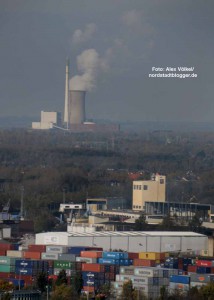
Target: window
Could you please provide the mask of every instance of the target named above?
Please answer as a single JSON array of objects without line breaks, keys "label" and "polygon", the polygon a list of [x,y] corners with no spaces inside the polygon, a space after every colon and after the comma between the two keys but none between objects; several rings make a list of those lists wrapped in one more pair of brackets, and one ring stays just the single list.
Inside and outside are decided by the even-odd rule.
[{"label": "window", "polygon": [[160,179],[160,184],[164,184],[164,179]]},{"label": "window", "polygon": [[141,185],[140,186],[139,184],[138,189],[141,190]]},{"label": "window", "polygon": [[143,190],[148,190],[148,185],[144,185],[143,188]]}]

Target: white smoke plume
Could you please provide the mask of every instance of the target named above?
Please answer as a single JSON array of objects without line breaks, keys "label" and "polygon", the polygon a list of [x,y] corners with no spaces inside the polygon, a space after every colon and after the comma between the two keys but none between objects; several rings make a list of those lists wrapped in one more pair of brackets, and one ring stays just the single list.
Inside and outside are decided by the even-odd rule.
[{"label": "white smoke plume", "polygon": [[71,78],[70,83],[70,89],[73,90],[81,90],[90,91],[94,89],[95,87],[98,74],[102,71],[106,71],[108,68],[108,64],[106,59],[105,58],[101,58],[98,53],[95,49],[87,49],[82,52],[78,57],[77,55],[77,65],[78,71],[83,74],[81,75],[77,75]]},{"label": "white smoke plume", "polygon": [[72,37],[72,43],[78,45],[76,44],[81,44],[86,42],[90,40],[94,34],[96,32],[97,28],[96,24],[92,23],[88,24],[87,24],[84,30],[79,29],[75,30],[75,31]]}]

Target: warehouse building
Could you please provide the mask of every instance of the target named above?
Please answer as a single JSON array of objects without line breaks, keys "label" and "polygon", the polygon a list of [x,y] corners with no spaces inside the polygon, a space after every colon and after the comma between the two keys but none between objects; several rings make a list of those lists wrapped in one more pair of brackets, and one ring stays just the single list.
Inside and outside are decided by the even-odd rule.
[{"label": "warehouse building", "polygon": [[52,232],[36,234],[36,244],[53,245],[78,246],[91,246],[102,247],[106,251],[117,249],[120,249],[124,251],[135,252],[153,252],[182,251],[180,252],[193,251],[200,252],[208,249],[208,237],[204,235],[192,232],[172,232],[164,231],[166,232],[144,231],[131,231],[127,232],[101,231],[103,232],[83,233]]}]

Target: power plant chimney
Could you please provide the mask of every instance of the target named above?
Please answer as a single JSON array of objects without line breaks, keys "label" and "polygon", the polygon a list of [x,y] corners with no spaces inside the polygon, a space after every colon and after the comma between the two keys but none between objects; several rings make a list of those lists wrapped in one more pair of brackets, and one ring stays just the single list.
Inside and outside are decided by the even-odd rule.
[{"label": "power plant chimney", "polygon": [[71,90],[69,95],[68,108],[68,116],[69,124],[81,124],[85,122],[85,96],[86,92],[85,91],[77,90]]},{"label": "power plant chimney", "polygon": [[69,59],[67,58],[66,66],[65,83],[65,98],[64,115],[64,122],[66,125],[67,130],[68,128],[69,116],[68,110],[69,100]]}]

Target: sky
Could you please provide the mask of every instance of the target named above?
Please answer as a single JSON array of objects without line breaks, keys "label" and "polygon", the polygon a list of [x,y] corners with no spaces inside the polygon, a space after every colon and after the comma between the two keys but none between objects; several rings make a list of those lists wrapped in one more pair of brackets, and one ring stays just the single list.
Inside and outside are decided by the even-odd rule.
[{"label": "sky", "polygon": [[[28,116],[34,121],[40,121],[40,110],[64,112],[65,76],[66,57],[70,60],[70,85],[72,89],[86,88],[86,98],[86,111],[87,119],[101,119],[116,122],[137,121],[177,121],[210,122],[214,120],[214,11],[214,0],[205,0],[79,0],[0,0],[0,117],[16,116],[21,117]],[[172,73],[180,77],[182,73],[197,77],[182,78],[176,77],[150,77],[159,75],[164,76]],[[179,67],[194,68],[189,71],[180,71]],[[176,69],[168,72],[167,67]]]}]

